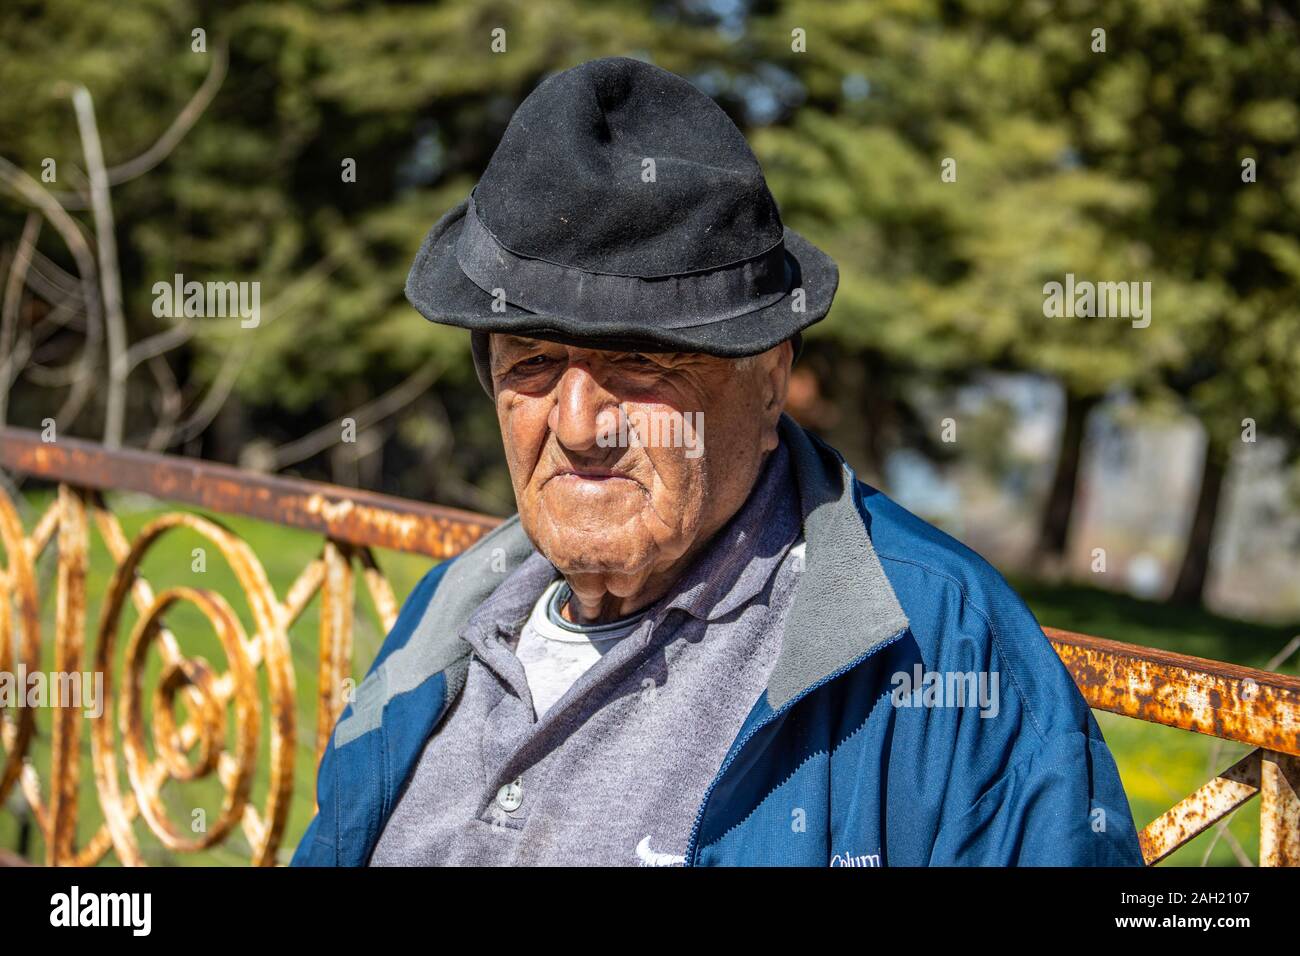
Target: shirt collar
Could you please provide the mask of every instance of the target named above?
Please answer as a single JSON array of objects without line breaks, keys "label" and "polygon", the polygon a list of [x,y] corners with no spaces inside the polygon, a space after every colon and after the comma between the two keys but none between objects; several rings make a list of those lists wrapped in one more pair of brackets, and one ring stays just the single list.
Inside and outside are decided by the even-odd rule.
[{"label": "shirt collar", "polygon": [[661,617],[673,608],[680,608],[698,619],[713,621],[730,614],[760,594],[799,535],[801,525],[798,493],[792,480],[789,456],[783,440],[770,454],[747,501],[709,544],[661,602],[654,616]]},{"label": "shirt collar", "polygon": [[460,635],[481,657],[488,658],[494,649],[488,643],[500,633],[512,636],[522,628],[538,599],[546,589],[559,575],[558,570],[539,552],[534,549],[514,570],[504,574],[502,582],[470,616],[460,631]]}]

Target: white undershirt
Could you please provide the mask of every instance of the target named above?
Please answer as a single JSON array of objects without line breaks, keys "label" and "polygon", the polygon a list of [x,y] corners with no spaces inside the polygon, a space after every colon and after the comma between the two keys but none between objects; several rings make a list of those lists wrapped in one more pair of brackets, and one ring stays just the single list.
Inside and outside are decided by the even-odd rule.
[{"label": "white undershirt", "polygon": [[639,614],[623,621],[591,627],[584,627],[553,618],[547,607],[565,582],[561,577],[551,584],[539,598],[522,630],[515,652],[523,666],[537,718],[541,717],[551,706],[563,696],[576,680],[620,640],[633,632],[641,622],[643,615]]}]

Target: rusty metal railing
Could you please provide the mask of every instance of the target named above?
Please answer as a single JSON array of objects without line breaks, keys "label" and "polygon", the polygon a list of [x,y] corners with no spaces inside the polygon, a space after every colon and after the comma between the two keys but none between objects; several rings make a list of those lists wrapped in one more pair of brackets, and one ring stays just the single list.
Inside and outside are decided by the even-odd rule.
[{"label": "rusty metal railing", "polygon": [[[172,852],[195,852],[214,847],[242,827],[255,865],[274,865],[285,828],[295,776],[295,682],[287,632],[318,592],[321,596],[315,738],[317,761],[346,699],[339,691],[351,678],[355,572],[360,570],[380,628],[386,633],[397,617],[397,601],[370,548],[380,547],[442,559],[458,554],[499,522],[486,516],[321,483],[261,475],[214,463],[134,451],[112,451],[70,438],[46,443],[37,432],[0,427],[0,468],[58,483],[58,494],[28,532],[13,501],[0,489],[0,673],[39,669],[42,647],[36,562],[47,547],[57,541],[58,564],[53,656],[55,673],[79,673],[86,660],[86,584],[91,527],[96,527],[115,565],[90,648],[94,670],[103,673],[108,706],[91,718],[68,706],[53,709],[49,770],[44,781],[30,756],[35,716],[31,707],[0,708],[0,804],[18,786],[44,838],[47,865],[92,865],[112,851],[124,865],[145,862],[134,832],[138,819]],[[1147,863],[1158,862],[1258,794],[1261,798],[1260,864],[1300,866],[1300,679],[1047,628],[1047,634],[1092,708],[1251,745],[1252,751],[1145,828],[1139,836]],[[214,521],[194,513],[172,512],[153,519],[130,541],[101,493],[112,488],[214,512],[253,517],[323,535],[322,547],[280,599],[248,544]],[[249,635],[225,597],[209,589],[181,586],[155,593],[138,568],[157,540],[183,527],[214,543],[235,574],[256,626]],[[191,781],[215,774],[224,789],[218,821],[192,837],[169,820],[161,789],[169,780]],[[227,660],[226,672],[186,653],[163,619],[179,603],[195,606],[211,624]],[[105,822],[81,847],[76,846],[81,732],[88,723],[96,794]],[[270,736],[267,794],[256,807],[251,796],[264,723]],[[145,669],[151,653],[162,660],[151,703],[151,756],[144,714]],[[118,651],[122,614],[129,600],[139,613],[122,654]],[[117,715],[128,787],[122,787],[113,720]],[[120,692],[114,697],[114,666],[121,656]],[[176,724],[176,704],[184,702],[187,718]],[[228,743],[227,711],[233,711],[233,743]]]},{"label": "rusty metal railing", "polygon": [[1143,829],[1139,836],[1147,864],[1157,863],[1258,794],[1261,798],[1260,864],[1266,866],[1300,866],[1300,708],[1300,678],[1053,629],[1044,629],[1090,706],[1113,713],[1245,744],[1256,748]]}]

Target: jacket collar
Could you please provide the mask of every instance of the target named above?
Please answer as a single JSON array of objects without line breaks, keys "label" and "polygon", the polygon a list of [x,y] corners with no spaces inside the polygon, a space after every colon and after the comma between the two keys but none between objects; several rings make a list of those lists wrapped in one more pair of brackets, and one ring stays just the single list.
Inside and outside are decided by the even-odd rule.
[{"label": "jacket collar", "polygon": [[[857,480],[840,454],[783,414],[778,428],[787,446],[798,491],[806,549],[805,569],[795,589],[779,656],[766,689],[769,704],[774,710],[842,669],[908,626],[906,617],[878,559],[857,500]],[[460,690],[464,663],[473,649],[461,636],[461,630],[510,573],[535,552],[516,514],[451,562],[406,645],[393,653],[357,691],[353,719],[370,714],[348,733],[349,739],[378,723],[383,704],[397,694],[413,690],[434,674],[446,670],[456,675],[443,706]]]},{"label": "jacket collar", "polygon": [[804,571],[794,593],[779,656],[769,681],[767,694],[769,705],[776,710],[808,688],[840,671],[908,626],[907,618],[875,552],[864,516],[857,504],[857,478],[839,453],[783,414],[780,424],[781,433],[789,446],[799,492],[806,549]]}]

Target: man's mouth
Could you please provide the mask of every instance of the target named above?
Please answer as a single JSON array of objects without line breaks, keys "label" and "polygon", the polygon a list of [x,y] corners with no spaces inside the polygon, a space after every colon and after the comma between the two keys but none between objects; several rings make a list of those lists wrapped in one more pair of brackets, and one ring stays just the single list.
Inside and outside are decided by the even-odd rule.
[{"label": "man's mouth", "polygon": [[557,472],[552,479],[572,479],[588,481],[604,481],[617,479],[634,480],[627,475],[607,469],[571,469]]},{"label": "man's mouth", "polygon": [[612,485],[623,481],[637,483],[635,479],[625,473],[607,468],[568,468],[558,471],[548,479],[547,483],[554,481],[579,486]]}]

